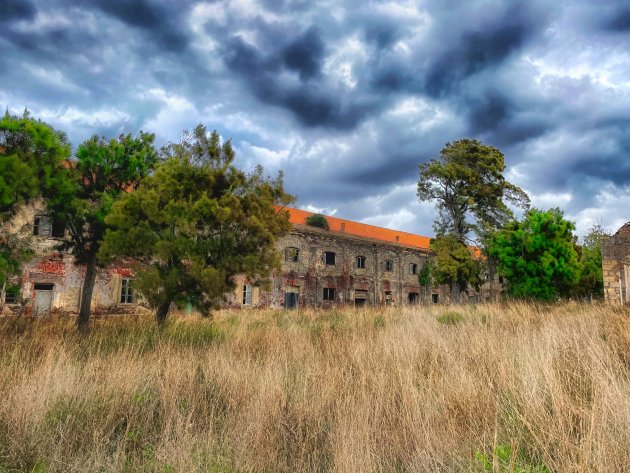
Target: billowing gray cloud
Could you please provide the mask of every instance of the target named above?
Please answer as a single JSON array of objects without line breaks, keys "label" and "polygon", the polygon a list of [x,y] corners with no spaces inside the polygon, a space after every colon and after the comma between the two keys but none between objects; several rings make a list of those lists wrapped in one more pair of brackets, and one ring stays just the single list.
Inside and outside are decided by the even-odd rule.
[{"label": "billowing gray cloud", "polygon": [[445,142],[472,136],[501,149],[506,156],[509,178],[532,194],[536,206],[562,206],[582,230],[598,218],[611,227],[629,218],[630,180],[630,62],[627,52],[630,12],[625,1],[561,0],[552,4],[542,0],[475,0],[381,1],[227,0],[170,2],[166,0],[5,0],[0,3],[0,104],[18,112],[25,107],[68,133],[74,145],[94,133],[110,136],[145,129],[156,132],[160,143],[179,139],[181,131],[202,122],[234,141],[240,165],[250,168],[260,161],[271,172],[284,169],[287,188],[298,196],[298,204],[409,231],[431,233],[432,205],[416,203],[415,188],[418,164],[438,155]]}]

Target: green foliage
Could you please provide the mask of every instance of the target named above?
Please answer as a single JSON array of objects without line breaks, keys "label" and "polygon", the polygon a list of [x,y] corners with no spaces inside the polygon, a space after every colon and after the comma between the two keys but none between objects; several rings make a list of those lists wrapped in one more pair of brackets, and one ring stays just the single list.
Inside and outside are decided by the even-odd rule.
[{"label": "green foliage", "polygon": [[435,262],[433,259],[427,259],[422,266],[421,270],[418,274],[419,285],[425,287],[430,287],[434,284]]},{"label": "green foliage", "polygon": [[460,313],[455,311],[450,311],[439,315],[436,319],[440,323],[446,325],[456,325],[460,323],[464,320],[464,316]]},{"label": "green foliage", "polygon": [[[43,122],[31,118],[26,110],[22,117],[13,116],[6,113],[0,120],[0,227],[15,214],[20,205],[32,199],[43,196],[48,196],[52,190],[61,185],[59,178],[64,169],[63,164],[70,154],[70,150],[64,135]],[[19,275],[21,265],[31,254],[27,243],[16,235],[12,235],[4,228],[0,235],[0,287],[11,276]]]},{"label": "green foliage", "polygon": [[579,281],[582,265],[578,259],[573,232],[575,228],[573,223],[564,219],[562,211],[556,208],[546,211],[534,209],[527,212],[522,221],[514,221],[493,236],[490,253],[498,262],[498,270],[509,282],[508,293],[515,297],[534,298],[542,300],[552,300],[560,296],[568,296]]},{"label": "green foliage", "polygon": [[154,135],[142,132],[137,136],[121,135],[116,139],[106,140],[101,137],[95,136],[82,143],[76,151],[76,158],[67,169],[68,177],[47,199],[48,212],[55,220],[65,223],[66,235],[60,247],[66,250],[71,250],[77,264],[86,264],[86,271],[82,289],[81,304],[77,323],[80,328],[86,328],[89,320],[91,299],[96,273],[97,255],[106,231],[105,219],[111,210],[113,204],[120,195],[137,188],[143,178],[152,171],[158,157],[153,145]]},{"label": "green foliage", "polygon": [[469,248],[464,244],[459,241],[455,235],[445,235],[431,240],[430,247],[435,254],[434,258],[435,266],[432,270],[433,280],[438,284],[448,284],[451,288],[455,287],[460,291],[464,291],[469,283],[477,288],[481,281],[480,275],[481,271],[481,265],[479,261],[474,259]]},{"label": "green foliage", "polygon": [[293,198],[284,192],[281,173],[276,179],[263,178],[261,167],[249,176],[233,166],[234,153],[229,141],[222,145],[216,131],[209,136],[204,126],[200,125],[181,143],[163,149],[163,161],[152,176],[147,177],[138,189],[123,196],[115,205],[105,221],[113,227],[107,233],[100,255],[104,260],[113,256],[128,256],[140,261],[134,286],[157,311],[159,322],[165,319],[170,303],[184,304],[191,299],[202,313],[208,313],[234,288],[233,275],[246,274],[255,279],[263,279],[280,264],[275,247],[276,239],[290,230],[288,214],[274,206],[289,204]]},{"label": "green foliage", "polygon": [[585,297],[590,296],[598,298],[603,297],[603,281],[602,258],[601,248],[603,238],[608,237],[608,232],[599,224],[594,224],[583,238],[582,244],[579,248],[579,258],[582,265],[582,270],[580,274],[580,279],[576,289],[575,295],[579,297]]},{"label": "green foliage", "polygon": [[455,235],[460,242],[464,243],[468,234],[472,232],[483,238],[489,229],[499,228],[511,218],[512,213],[505,202],[525,208],[529,207],[529,199],[523,190],[505,180],[503,174],[505,170],[504,156],[497,148],[484,145],[476,139],[461,139],[448,144],[441,150],[440,157],[420,165],[420,174],[417,189],[417,195],[420,201],[436,201],[439,217],[434,223],[434,228],[438,236],[450,234]]},{"label": "green foliage", "polygon": [[95,136],[82,143],[76,151],[76,160],[69,169],[71,184],[64,189],[59,189],[49,202],[50,211],[53,216],[66,224],[68,236],[64,243],[64,247],[71,250],[77,261],[83,263],[93,260],[98,251],[106,229],[105,218],[109,213],[114,202],[120,195],[138,187],[142,179],[150,173],[155,165],[158,155],[153,145],[154,135],[142,132],[135,138],[131,134],[121,135],[116,139],[106,140],[102,137]]},{"label": "green foliage", "polygon": [[325,216],[320,214],[314,214],[307,217],[306,222],[307,225],[320,228],[327,230],[329,230],[329,225],[327,220]]},{"label": "green foliage", "polygon": [[521,455],[519,450],[514,450],[510,445],[502,444],[497,444],[492,454],[487,454],[478,450],[474,454],[474,458],[472,471],[481,471],[513,473],[549,473],[550,470],[542,463],[537,463],[533,464]]}]

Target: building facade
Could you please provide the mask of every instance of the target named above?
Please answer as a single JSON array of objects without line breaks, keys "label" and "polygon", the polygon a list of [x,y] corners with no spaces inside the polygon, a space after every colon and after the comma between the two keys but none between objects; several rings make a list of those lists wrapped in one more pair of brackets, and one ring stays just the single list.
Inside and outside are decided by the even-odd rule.
[{"label": "building facade", "polygon": [[602,240],[602,263],[604,290],[604,297],[607,302],[617,304],[624,304],[630,301],[630,222],[624,225],[613,235]]},{"label": "building facade", "polygon": [[[303,210],[288,208],[293,231],[278,241],[277,248],[282,258],[282,269],[271,276],[265,285],[241,275],[235,278],[235,292],[227,297],[225,308],[291,308],[378,305],[400,305],[449,301],[448,287],[424,287],[419,284],[419,272],[430,256],[428,237],[397,231],[332,217],[326,217],[330,229],[324,229],[306,225],[306,219],[312,214]],[[31,240],[30,244],[36,251],[35,257],[23,267],[22,277],[14,285],[20,292],[4,289],[4,312],[38,315],[56,312],[78,312],[84,272],[84,267],[75,264],[72,255],[54,250],[63,231],[33,206],[25,207],[12,224],[11,231]],[[133,271],[130,265],[123,264],[98,270],[91,307],[95,313],[117,313],[134,312],[143,303],[133,290]],[[471,289],[463,298],[472,301],[488,300],[500,293],[500,285],[486,284],[479,293]]]}]

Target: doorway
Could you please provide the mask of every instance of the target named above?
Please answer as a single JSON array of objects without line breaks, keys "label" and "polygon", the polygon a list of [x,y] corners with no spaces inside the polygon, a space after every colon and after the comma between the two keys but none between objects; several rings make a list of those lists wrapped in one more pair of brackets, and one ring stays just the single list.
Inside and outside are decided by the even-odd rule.
[{"label": "doorway", "polygon": [[36,283],[34,286],[34,291],[35,293],[34,298],[33,315],[49,315],[51,311],[52,305],[53,289],[54,285],[50,283]]}]

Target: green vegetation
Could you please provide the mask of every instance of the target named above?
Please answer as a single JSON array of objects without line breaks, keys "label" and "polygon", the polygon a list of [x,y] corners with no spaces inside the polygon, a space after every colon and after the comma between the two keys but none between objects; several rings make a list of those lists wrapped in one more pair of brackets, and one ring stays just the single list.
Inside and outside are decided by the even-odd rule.
[{"label": "green vegetation", "polygon": [[205,127],[199,125],[185,142],[167,147],[163,152],[163,161],[152,175],[145,178],[138,189],[121,197],[105,220],[109,226],[100,257],[127,256],[143,264],[138,266],[134,284],[155,310],[159,324],[166,319],[171,303],[182,306],[190,300],[204,315],[214,308],[234,287],[233,276],[243,273],[259,280],[266,278],[272,269],[280,266],[275,246],[276,239],[290,230],[287,213],[276,210],[275,205],[286,205],[293,199],[283,191],[282,174],[275,179],[265,179],[260,167],[251,176],[233,167],[234,153],[229,140],[221,146],[218,133],[214,132],[208,137]]},{"label": "green vegetation", "polygon": [[136,189],[143,178],[151,172],[157,160],[157,154],[153,146],[154,135],[141,132],[136,138],[126,134],[107,141],[101,137],[94,136],[80,145],[76,153],[76,161],[72,161],[65,171],[66,181],[63,186],[56,188],[47,202],[47,208],[52,218],[65,224],[66,230],[62,248],[71,250],[77,264],[85,264],[86,268],[81,297],[81,301],[77,324],[81,329],[85,329],[89,321],[93,288],[96,276],[97,256],[107,228],[105,220],[110,211],[115,200],[122,194]]},{"label": "green vegetation", "polygon": [[532,209],[525,216],[522,221],[510,223],[502,230],[495,234],[491,245],[490,254],[497,259],[499,272],[509,280],[508,293],[516,297],[534,298],[544,300],[552,300],[558,297],[569,296],[579,281],[582,268],[576,249],[576,239],[573,233],[575,225],[563,218],[563,213],[558,209],[543,211]]},{"label": "green vegetation", "polygon": [[417,188],[418,198],[422,201],[435,201],[439,215],[433,226],[437,236],[454,235],[459,242],[465,243],[469,234],[474,233],[482,237],[491,229],[499,228],[511,219],[512,213],[508,207],[507,202],[522,208],[529,207],[529,199],[523,190],[505,180],[503,174],[505,170],[504,155],[496,148],[484,145],[476,139],[461,139],[448,144],[441,150],[439,159],[434,159],[420,165],[420,175]]},{"label": "green vegetation", "polygon": [[529,198],[523,190],[505,180],[503,174],[505,170],[504,155],[496,148],[484,145],[477,140],[461,139],[448,144],[441,151],[439,159],[434,159],[420,165],[420,173],[417,188],[417,195],[420,201],[436,201],[438,216],[433,225],[436,235],[431,247],[436,253],[436,282],[449,284],[453,290],[453,299],[458,300],[460,294],[470,284],[477,286],[480,281],[480,265],[473,261],[467,247],[468,239],[472,233],[476,235],[479,243],[484,247],[494,231],[502,226],[513,217],[507,203],[526,209],[529,205]]},{"label": "green vegetation", "polygon": [[329,230],[329,224],[325,216],[320,214],[314,214],[307,217],[306,222],[307,225],[320,228],[327,230]]},{"label": "green vegetation", "polygon": [[465,245],[458,241],[454,235],[446,235],[431,240],[430,247],[434,254],[434,266],[433,275],[434,281],[438,284],[447,284],[452,288],[456,289],[454,296],[456,301],[458,295],[466,289],[469,284],[478,288],[481,282],[480,274],[482,266],[480,261],[474,259],[469,248]]},{"label": "green vegetation", "polygon": [[[48,197],[52,191],[64,186],[64,181],[59,179],[64,161],[70,156],[70,149],[64,135],[43,122],[30,117],[26,110],[21,117],[9,115],[8,111],[0,120],[0,227],[15,214],[20,205],[39,197]],[[31,255],[29,245],[19,236],[3,230],[0,234],[0,287],[4,285],[9,277],[19,275],[22,262]]]}]

